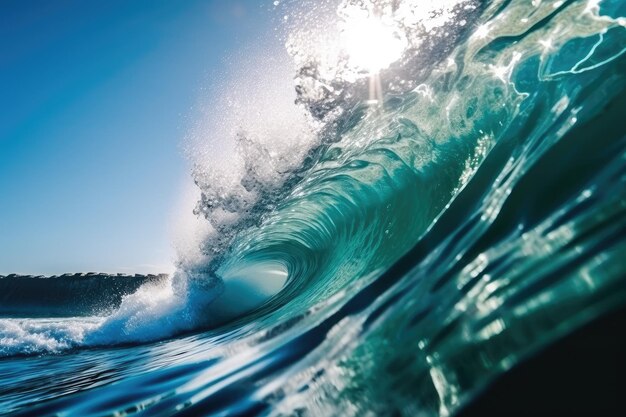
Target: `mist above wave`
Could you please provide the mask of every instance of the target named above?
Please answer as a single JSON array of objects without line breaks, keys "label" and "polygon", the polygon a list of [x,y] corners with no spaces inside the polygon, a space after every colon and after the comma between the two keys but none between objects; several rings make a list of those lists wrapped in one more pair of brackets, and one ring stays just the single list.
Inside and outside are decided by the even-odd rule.
[{"label": "mist above wave", "polygon": [[211,259],[222,254],[239,231],[258,224],[263,213],[272,210],[277,200],[284,197],[287,191],[284,186],[287,179],[295,176],[309,150],[317,141],[316,128],[303,109],[294,104],[295,98],[288,58],[273,45],[269,45],[253,56],[247,56],[243,62],[237,62],[238,70],[226,81],[218,98],[212,98],[205,108],[205,113],[188,138],[186,152],[193,166],[191,175],[201,195],[193,213],[207,220],[210,226],[200,244],[202,255],[199,260],[191,260],[181,253],[181,268],[189,270],[208,270]]}]

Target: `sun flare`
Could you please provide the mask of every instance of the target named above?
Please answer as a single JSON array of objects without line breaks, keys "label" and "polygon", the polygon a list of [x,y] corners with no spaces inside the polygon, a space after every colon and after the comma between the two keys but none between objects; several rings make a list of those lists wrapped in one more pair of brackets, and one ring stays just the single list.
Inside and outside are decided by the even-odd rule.
[{"label": "sun flare", "polygon": [[378,18],[366,16],[358,16],[347,20],[342,31],[342,44],[350,63],[354,66],[367,71],[371,74],[375,74],[381,70],[386,68],[401,57],[406,45],[406,40],[399,36],[395,29]]}]

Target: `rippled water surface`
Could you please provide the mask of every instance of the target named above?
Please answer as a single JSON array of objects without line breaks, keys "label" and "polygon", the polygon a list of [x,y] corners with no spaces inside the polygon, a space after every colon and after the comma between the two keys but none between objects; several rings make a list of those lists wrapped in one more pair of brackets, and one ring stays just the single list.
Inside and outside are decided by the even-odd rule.
[{"label": "rippled water surface", "polygon": [[[626,304],[626,92],[626,4],[621,0],[552,1],[344,1],[277,3],[277,13],[291,13],[284,40],[298,70],[295,78],[296,98],[306,127],[293,127],[302,142],[278,152],[248,129],[237,132],[236,167],[241,176],[224,178],[198,161],[192,174],[202,193],[195,211],[213,227],[203,242],[201,259],[183,263],[169,282],[145,286],[123,300],[118,310],[99,317],[0,319],[0,414],[84,416],[121,415],[371,415],[442,416],[456,413],[485,386],[527,357],[590,321]],[[372,15],[381,22],[376,37],[389,37],[398,54],[373,63],[357,54],[358,45],[332,46],[330,28],[338,26],[346,37]]]}]

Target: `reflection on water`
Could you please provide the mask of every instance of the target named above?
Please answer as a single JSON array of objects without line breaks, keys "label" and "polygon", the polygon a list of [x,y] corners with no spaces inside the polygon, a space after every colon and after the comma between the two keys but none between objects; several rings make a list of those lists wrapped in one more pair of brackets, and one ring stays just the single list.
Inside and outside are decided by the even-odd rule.
[{"label": "reflection on water", "polygon": [[[377,106],[367,105],[370,70],[362,74],[344,59],[329,73],[333,55],[322,60],[311,45],[318,26],[332,23],[315,17],[328,16],[328,6],[289,20],[297,23],[287,45],[300,68],[296,81],[299,102],[321,126],[309,153],[297,155],[301,168],[274,171],[266,167],[293,166],[277,151],[251,137],[239,137],[244,176],[231,188],[213,188],[210,182],[198,181],[203,193],[198,210],[228,238],[223,251],[199,267],[179,271],[180,275],[162,288],[162,301],[150,304],[151,291],[129,297],[121,314],[104,319],[113,330],[95,346],[87,347],[92,328],[83,328],[78,336],[68,332],[76,321],[21,322],[26,337],[45,337],[67,345],[40,349],[48,355],[0,359],[0,410],[21,415],[122,415],[144,412],[151,415],[257,414],[272,415],[372,415],[441,416],[457,413],[498,375],[508,375],[521,361],[596,318],[626,305],[623,258],[626,251],[626,133],[624,126],[626,59],[626,11],[621,1],[517,1],[424,3],[434,9],[430,29],[411,20],[416,1],[338,2],[329,18],[341,23],[347,8],[373,9],[402,32],[407,44],[400,59],[379,70],[384,98]],[[7,330],[0,330],[3,355],[30,353],[17,342],[8,348]],[[234,320],[215,327],[219,312]],[[132,344],[110,347],[121,341]]]}]

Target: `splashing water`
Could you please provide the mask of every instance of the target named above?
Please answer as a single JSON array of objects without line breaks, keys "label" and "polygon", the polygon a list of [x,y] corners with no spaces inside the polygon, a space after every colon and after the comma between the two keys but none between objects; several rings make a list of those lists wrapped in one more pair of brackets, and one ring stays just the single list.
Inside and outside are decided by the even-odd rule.
[{"label": "splashing water", "polygon": [[283,55],[259,56],[226,86],[224,96],[189,135],[188,151],[199,196],[195,211],[205,229],[180,255],[178,270],[169,280],[144,286],[123,298],[120,308],[100,318],[0,318],[0,356],[68,352],[0,361],[0,376],[20,390],[0,389],[0,412],[88,416],[145,412],[156,415],[241,414],[286,415],[402,415],[442,416],[457,413],[491,381],[518,365],[525,357],[608,312],[625,305],[626,133],[622,119],[626,105],[626,9],[621,1],[373,1],[274,2],[277,16],[283,16]]}]

